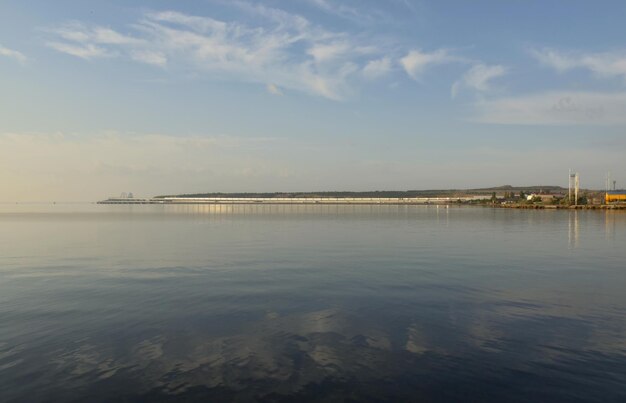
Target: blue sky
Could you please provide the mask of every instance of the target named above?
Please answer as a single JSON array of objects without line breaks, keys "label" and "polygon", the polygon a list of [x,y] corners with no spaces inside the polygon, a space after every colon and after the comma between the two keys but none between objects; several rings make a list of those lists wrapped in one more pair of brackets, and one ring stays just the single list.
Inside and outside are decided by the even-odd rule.
[{"label": "blue sky", "polygon": [[579,170],[583,187],[602,188],[607,170],[619,181],[626,181],[626,89],[625,2],[611,2],[346,0],[234,1],[36,1],[0,2],[0,201],[53,200],[94,200],[128,191],[141,195],[210,191],[265,191],[411,189],[540,184],[566,185],[569,167]]}]

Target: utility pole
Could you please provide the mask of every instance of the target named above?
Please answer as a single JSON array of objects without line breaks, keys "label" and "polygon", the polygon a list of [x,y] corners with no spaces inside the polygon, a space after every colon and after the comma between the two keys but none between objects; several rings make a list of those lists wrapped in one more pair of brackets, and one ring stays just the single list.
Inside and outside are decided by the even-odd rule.
[{"label": "utility pole", "polygon": [[605,188],[605,203],[608,204],[608,193],[610,190],[610,185],[611,179],[610,181],[611,175],[610,171],[608,172],[607,172]]},{"label": "utility pole", "polygon": [[568,180],[568,203],[571,204],[571,195],[572,191],[571,187],[572,183],[572,176],[571,169],[569,169]]},{"label": "utility pole", "polygon": [[578,202],[579,186],[579,174],[577,173],[575,173],[575,205],[576,207]]}]

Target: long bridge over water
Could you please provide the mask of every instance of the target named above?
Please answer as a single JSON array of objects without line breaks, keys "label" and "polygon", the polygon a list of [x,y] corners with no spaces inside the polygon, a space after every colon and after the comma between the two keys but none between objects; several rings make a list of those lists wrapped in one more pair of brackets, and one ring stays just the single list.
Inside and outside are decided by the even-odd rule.
[{"label": "long bridge over water", "polygon": [[326,197],[273,197],[269,198],[255,197],[169,197],[147,198],[111,198],[98,202],[98,204],[158,204],[162,205],[167,204],[360,204],[367,205],[384,204],[401,205],[424,204],[444,204],[461,201],[482,200],[490,198],[487,196],[465,196],[463,197],[418,197],[412,198],[406,197],[374,198]]}]

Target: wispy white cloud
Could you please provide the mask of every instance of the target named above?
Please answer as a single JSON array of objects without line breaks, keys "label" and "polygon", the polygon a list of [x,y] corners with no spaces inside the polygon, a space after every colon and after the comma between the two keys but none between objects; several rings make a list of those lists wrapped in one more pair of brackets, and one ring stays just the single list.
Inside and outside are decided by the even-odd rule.
[{"label": "wispy white cloud", "polygon": [[59,42],[48,42],[47,45],[51,48],[60,52],[73,56],[88,60],[89,59],[109,57],[115,56],[115,53],[110,51],[105,48],[90,43],[84,44],[75,44]]},{"label": "wispy white cloud", "polygon": [[581,52],[565,52],[548,48],[541,49],[531,49],[530,52],[535,58],[543,64],[552,68],[559,72],[564,72],[575,69],[585,69],[591,72],[598,77],[606,78],[620,77],[626,81],[626,52],[585,53]]},{"label": "wispy white cloud", "polygon": [[115,57],[119,55],[118,47],[131,49],[131,48],[145,44],[144,41],[138,38],[122,34],[110,28],[97,26],[91,27],[78,22],[74,21],[55,28],[45,30],[54,35],[54,39],[47,42],[47,46],[57,51],[73,56],[88,60],[93,59],[109,57]]},{"label": "wispy white cloud", "polygon": [[374,39],[351,35],[345,32],[334,32],[312,24],[303,17],[280,10],[240,1],[228,3],[243,10],[263,22],[256,26],[247,25],[237,21],[222,21],[206,16],[189,15],[175,11],[149,12],[129,27],[130,33],[124,33],[108,28],[73,22],[48,30],[54,37],[47,43],[52,49],[84,59],[93,59],[105,57],[120,57],[173,70],[178,66],[190,66],[201,72],[209,73],[216,77],[258,83],[273,83],[278,88],[286,88],[313,94],[336,100],[343,99],[352,92],[351,87],[362,77],[359,73],[374,57],[384,60],[382,67],[391,56]]},{"label": "wispy white cloud", "polygon": [[97,43],[103,44],[120,45],[136,45],[144,42],[140,39],[134,37],[121,34],[109,28],[95,27],[91,34],[91,40]]},{"label": "wispy white cloud", "polygon": [[0,43],[0,56],[11,58],[21,63],[25,63],[27,60],[26,56],[20,52],[3,46]]},{"label": "wispy white cloud", "polygon": [[400,59],[400,64],[411,78],[418,80],[423,72],[428,68],[435,65],[459,61],[459,58],[451,55],[447,49],[439,49],[432,52],[425,52],[418,49],[409,51],[405,56]]},{"label": "wispy white cloud", "polygon": [[506,97],[480,101],[475,104],[476,112],[475,121],[486,123],[525,125],[626,125],[626,93],[582,92],[549,92],[511,97]]},{"label": "wispy white cloud", "polygon": [[490,81],[506,74],[507,68],[501,65],[493,65],[477,64],[470,68],[462,77],[462,78],[454,83],[451,88],[451,94],[452,98],[456,97],[462,88],[466,88],[481,92],[485,92],[490,90]]},{"label": "wispy white cloud", "polygon": [[322,63],[333,60],[340,57],[348,52],[350,48],[349,44],[345,42],[337,42],[333,43],[328,43],[316,44],[308,49],[307,53],[313,57],[317,63]]},{"label": "wispy white cloud", "polygon": [[382,57],[384,58],[369,61],[363,69],[363,74],[366,78],[370,79],[374,79],[378,78],[387,74],[391,71],[392,65],[392,60],[388,57]]},{"label": "wispy white cloud", "polygon": [[228,24],[209,17],[205,17],[193,16],[174,11],[165,11],[161,12],[147,14],[149,19],[158,22],[164,22],[192,29],[193,31],[205,33],[225,33],[228,28]]},{"label": "wispy white cloud", "polygon": [[[355,92],[353,88],[363,80],[374,80],[391,72],[394,65],[398,65],[415,81],[430,67],[447,63],[476,63],[454,55],[449,49],[419,50],[403,50],[401,46],[390,46],[389,39],[347,32],[335,32],[312,23],[302,16],[255,3],[234,0],[224,3],[251,15],[249,19],[224,21],[208,16],[189,15],[176,11],[147,12],[126,28],[126,33],[109,27],[87,25],[80,22],[72,22],[47,30],[52,35],[47,45],[60,52],[84,59],[121,58],[160,67],[167,67],[168,73],[183,69],[206,74],[218,79],[235,80],[265,85],[270,82],[278,88],[303,92],[336,100],[345,99]],[[485,89],[498,72],[494,70],[469,72],[464,78],[463,84],[480,91]],[[349,8],[326,0],[314,0],[318,7],[348,13]],[[455,93],[462,84],[455,84]]]},{"label": "wispy white cloud", "polygon": [[79,22],[73,21],[52,29],[46,30],[62,39],[72,42],[85,44],[90,43],[105,45],[137,45],[143,43],[141,39],[127,35],[122,34],[108,27],[93,26],[88,26]]}]

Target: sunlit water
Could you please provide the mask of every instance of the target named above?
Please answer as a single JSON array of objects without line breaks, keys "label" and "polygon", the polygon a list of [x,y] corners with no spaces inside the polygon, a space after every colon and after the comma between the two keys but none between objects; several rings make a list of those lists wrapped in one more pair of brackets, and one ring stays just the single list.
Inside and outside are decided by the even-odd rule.
[{"label": "sunlit water", "polygon": [[618,212],[557,211],[401,206],[184,206],[0,205],[0,401],[315,401],[626,401],[626,214]]}]

